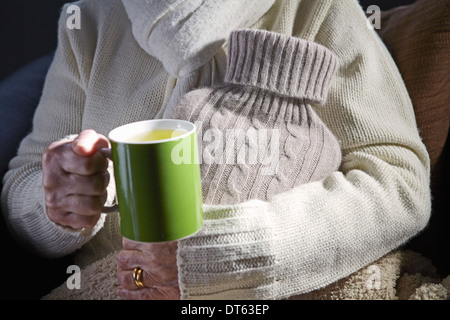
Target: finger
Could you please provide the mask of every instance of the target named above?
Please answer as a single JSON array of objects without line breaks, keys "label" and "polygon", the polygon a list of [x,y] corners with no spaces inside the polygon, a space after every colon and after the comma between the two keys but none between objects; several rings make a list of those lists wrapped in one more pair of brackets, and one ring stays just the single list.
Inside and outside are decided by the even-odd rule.
[{"label": "finger", "polygon": [[69,213],[66,220],[70,227],[74,228],[75,229],[87,228],[91,228],[95,226],[100,218],[100,214],[95,215],[85,216],[74,213]]},{"label": "finger", "polygon": [[73,174],[68,174],[68,182],[70,185],[70,194],[75,194],[89,196],[102,196],[105,192],[110,180],[110,175],[108,171],[88,176]]},{"label": "finger", "polygon": [[59,148],[63,146],[68,146],[74,141],[72,140],[59,140],[61,141],[56,141],[52,143],[47,147],[46,151],[52,151]]},{"label": "finger", "polygon": [[102,211],[105,202],[107,198],[107,192],[103,192],[105,193],[100,196],[90,196],[74,194],[68,194],[65,198],[61,200],[60,206],[61,210],[63,207],[67,212],[71,212],[78,215],[85,216],[95,216],[99,215]]},{"label": "finger", "polygon": [[[142,242],[139,242],[128,239],[124,237],[122,239],[123,248],[127,250],[142,250],[142,246],[143,246]],[[152,243],[148,243],[147,246],[148,246]]]},{"label": "finger", "polygon": [[[117,273],[117,277],[119,286],[123,288],[125,288],[129,290],[135,290],[139,289],[133,278],[133,271],[131,270],[125,270],[119,269]],[[144,284],[144,274],[145,272],[143,270],[142,280],[141,280]],[[148,283],[147,285],[143,284],[147,287],[149,287]]]},{"label": "finger", "polygon": [[117,291],[120,296],[126,299],[131,300],[180,300],[180,291],[178,286],[174,287],[160,287],[142,288],[138,290],[130,290],[123,288],[119,286]]},{"label": "finger", "polygon": [[[178,280],[177,271],[175,267],[169,267],[161,272],[152,269],[152,272],[148,272],[143,269],[142,270],[141,278],[140,279],[144,286],[145,287],[165,287],[178,286]],[[117,273],[118,285],[128,290],[137,290],[141,288],[137,285],[133,276],[134,268],[131,270],[127,270],[119,269]],[[170,270],[166,276],[161,276],[167,269]]]},{"label": "finger", "polygon": [[143,283],[147,286],[166,286],[178,282],[178,268],[176,264],[176,259],[170,258],[166,258],[163,256],[150,257],[149,255],[145,254],[138,250],[122,250],[118,256],[118,262],[119,270],[118,274],[121,278],[119,280],[123,281],[125,288],[130,289],[132,288],[137,289],[134,282],[133,275],[133,269],[138,267],[143,269]]},{"label": "finger", "polygon": [[119,269],[118,273],[119,279],[125,288],[132,289],[132,288],[137,289],[138,288],[135,283],[133,277],[133,269],[137,267],[143,269],[143,273],[142,276],[144,285],[150,287],[156,285],[166,285],[172,283],[178,279],[178,270],[176,264],[167,264],[160,260],[153,261],[148,255],[144,255],[142,251],[138,250],[122,250],[118,255],[118,263]]},{"label": "finger", "polygon": [[104,172],[106,172],[108,168],[108,160],[104,155],[99,152],[94,153],[92,156],[88,157],[81,156],[77,154],[71,150],[70,152],[65,152],[62,156],[60,163],[61,167],[65,172],[88,176]]},{"label": "finger", "polygon": [[89,157],[98,151],[103,148],[107,148],[109,146],[109,142],[107,138],[103,135],[99,134],[93,130],[83,130],[72,143],[72,148],[74,152],[81,156]]},{"label": "finger", "polygon": [[143,249],[125,249],[120,252],[118,259],[119,266],[123,269],[132,269],[136,267],[148,266],[151,262],[153,265],[151,271],[152,271],[156,268],[163,268],[161,267],[169,268],[171,265],[176,266],[177,258],[177,242],[169,243],[143,243]]},{"label": "finger", "polygon": [[127,270],[132,270],[136,267],[140,267],[149,265],[149,261],[144,256],[142,251],[138,250],[123,250],[119,252],[118,257],[118,265],[120,269]]},{"label": "finger", "polygon": [[[117,277],[119,285],[120,286],[128,290],[137,290],[141,288],[136,283],[133,277],[133,270],[122,270],[120,269],[117,273]],[[141,281],[145,287],[152,287],[156,284],[155,283],[152,279],[151,281],[151,276],[144,270],[143,269],[141,276]]]},{"label": "finger", "polygon": [[124,237],[122,240],[123,248],[129,250],[139,250],[146,251],[163,252],[176,251],[178,245],[178,241],[158,242],[150,243],[134,241],[126,238]]},{"label": "finger", "polygon": [[86,216],[76,214],[72,212],[56,212],[52,209],[48,210],[48,215],[51,220],[57,224],[62,226],[67,227],[74,229],[90,228],[94,227],[100,218],[100,214],[96,215]]}]

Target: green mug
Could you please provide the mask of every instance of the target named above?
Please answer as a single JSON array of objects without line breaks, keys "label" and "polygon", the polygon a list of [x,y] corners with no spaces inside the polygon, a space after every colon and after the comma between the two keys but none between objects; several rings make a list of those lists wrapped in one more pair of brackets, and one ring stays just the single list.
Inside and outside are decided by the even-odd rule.
[{"label": "green mug", "polygon": [[192,123],[187,121],[171,119],[159,119],[136,122],[124,125],[114,129],[108,135],[111,144],[110,157],[113,163],[117,197],[117,205],[105,208],[104,212],[119,212],[121,234],[127,239],[143,242],[156,242],[180,240],[194,234],[202,228],[203,220],[201,183],[196,126]]}]

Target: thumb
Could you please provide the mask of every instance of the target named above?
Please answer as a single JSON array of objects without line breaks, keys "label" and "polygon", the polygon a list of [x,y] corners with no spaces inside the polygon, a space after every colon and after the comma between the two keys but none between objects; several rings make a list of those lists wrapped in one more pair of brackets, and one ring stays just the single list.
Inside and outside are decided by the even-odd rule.
[{"label": "thumb", "polygon": [[75,153],[82,156],[88,157],[93,155],[100,149],[109,147],[109,143],[108,139],[104,136],[90,129],[82,131],[72,143],[72,148]]}]

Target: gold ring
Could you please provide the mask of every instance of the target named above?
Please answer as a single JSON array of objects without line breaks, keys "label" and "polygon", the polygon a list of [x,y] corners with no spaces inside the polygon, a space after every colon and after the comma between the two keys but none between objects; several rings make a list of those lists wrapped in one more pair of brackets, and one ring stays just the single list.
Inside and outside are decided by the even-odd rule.
[{"label": "gold ring", "polygon": [[133,270],[133,278],[135,283],[139,288],[143,288],[145,287],[142,281],[142,277],[143,269],[139,268],[140,267],[135,267]]}]

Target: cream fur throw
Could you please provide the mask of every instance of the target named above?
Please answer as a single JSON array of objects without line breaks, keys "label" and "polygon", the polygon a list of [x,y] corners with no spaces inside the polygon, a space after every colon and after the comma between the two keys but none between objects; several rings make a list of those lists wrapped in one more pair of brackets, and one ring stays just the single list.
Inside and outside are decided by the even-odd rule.
[{"label": "cream fur throw", "polygon": [[[436,270],[430,261],[419,254],[411,251],[397,250],[385,256],[374,263],[345,278],[322,289],[293,298],[301,300],[450,300],[450,275],[443,279],[438,276]],[[90,265],[81,271],[81,289],[68,289],[65,282],[41,299],[45,300],[122,300],[115,291],[118,285],[117,278],[117,252],[113,252],[104,258]]]}]

